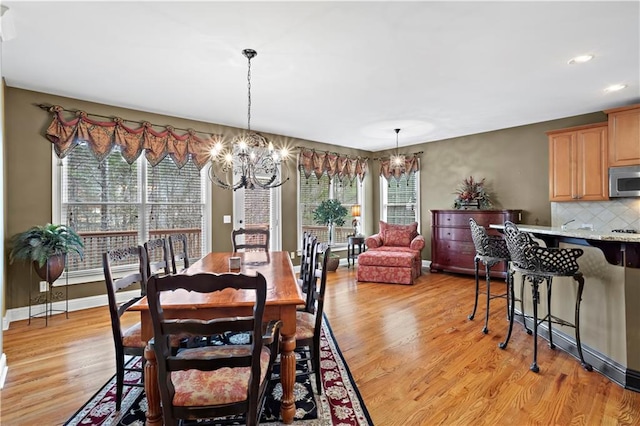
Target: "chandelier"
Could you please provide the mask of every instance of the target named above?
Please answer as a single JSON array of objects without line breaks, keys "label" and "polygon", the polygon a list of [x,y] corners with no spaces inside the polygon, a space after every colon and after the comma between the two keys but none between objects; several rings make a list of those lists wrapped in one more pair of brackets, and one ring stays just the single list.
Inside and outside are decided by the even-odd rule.
[{"label": "chandelier", "polygon": [[400,155],[399,153],[398,136],[401,129],[397,128],[393,130],[396,132],[396,150],[395,155],[390,156],[390,167],[392,174],[397,175],[404,174],[406,165],[405,163],[405,159],[404,155]]},{"label": "chandelier", "polygon": [[247,131],[243,134],[234,138],[231,142],[231,146],[227,146],[221,141],[216,142],[210,152],[210,160],[209,177],[213,183],[225,189],[237,190],[241,188],[250,189],[264,189],[277,188],[289,180],[288,171],[285,162],[288,156],[288,152],[286,148],[277,149],[261,135],[251,131],[251,59],[257,55],[257,51],[250,49],[245,49],[241,52],[248,60],[248,67],[247,80],[248,94]]}]

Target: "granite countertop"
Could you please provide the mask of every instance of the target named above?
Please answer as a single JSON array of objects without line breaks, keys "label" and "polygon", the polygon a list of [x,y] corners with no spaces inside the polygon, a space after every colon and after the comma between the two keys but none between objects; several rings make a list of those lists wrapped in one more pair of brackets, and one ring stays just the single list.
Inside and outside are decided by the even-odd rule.
[{"label": "granite countertop", "polygon": [[[554,235],[571,238],[577,238],[589,240],[611,241],[622,242],[640,243],[640,234],[623,233],[619,233],[607,231],[588,230],[578,229],[566,229],[564,230],[560,227],[553,227],[521,224],[517,224],[518,229],[522,231],[540,234]],[[489,228],[498,229],[504,229],[504,225],[500,224],[491,224]]]}]

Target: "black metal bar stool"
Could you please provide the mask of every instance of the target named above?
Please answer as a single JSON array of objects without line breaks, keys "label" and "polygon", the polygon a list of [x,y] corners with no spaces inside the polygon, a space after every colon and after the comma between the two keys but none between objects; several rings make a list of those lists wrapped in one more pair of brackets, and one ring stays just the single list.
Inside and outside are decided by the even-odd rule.
[{"label": "black metal bar stool", "polygon": [[[469,219],[472,237],[476,251],[474,259],[475,267],[475,298],[473,312],[467,317],[472,321],[474,318],[477,310],[479,290],[479,263],[482,262],[485,266],[486,291],[487,295],[486,306],[485,325],[482,331],[486,334],[488,333],[488,324],[490,300],[497,298],[506,298],[507,302],[507,318],[509,319],[512,311],[509,307],[510,298],[514,296],[512,289],[513,285],[513,274],[509,269],[510,256],[504,239],[497,236],[488,235],[484,227],[480,225],[472,218]],[[507,291],[502,294],[491,294],[490,285],[490,268],[501,262],[505,262],[507,274],[506,279]],[[524,310],[523,297],[519,299],[514,298],[514,302],[519,300],[522,314],[524,315]],[[525,329],[529,335],[533,332],[527,328],[526,322],[523,321]],[[521,293],[522,295],[523,284],[521,284]]]},{"label": "black metal bar stool", "polygon": [[[500,237],[488,235],[484,227],[480,225],[471,217],[469,220],[472,238],[475,246],[476,254],[474,258],[475,268],[475,300],[472,313],[467,317],[472,321],[474,318],[477,310],[479,290],[479,263],[482,262],[485,267],[486,289],[487,296],[486,303],[485,325],[481,332],[488,334],[488,327],[490,300],[497,298],[506,298],[508,308],[509,304],[510,293],[509,289],[511,285],[510,274],[507,272],[507,292],[500,294],[491,294],[490,285],[491,285],[490,268],[499,263],[504,262],[508,272],[509,254],[505,241]],[[507,308],[508,316],[511,312]]]},{"label": "black metal bar stool", "polygon": [[[526,279],[532,284],[533,308],[533,330],[534,346],[533,361],[529,369],[537,373],[539,369],[537,362],[537,326],[547,320],[549,332],[549,347],[554,350],[552,327],[553,323],[574,328],[578,355],[582,366],[588,371],[592,371],[592,366],[584,360],[581,344],[579,323],[580,317],[580,306],[584,284],[584,278],[579,269],[577,259],[583,254],[583,250],[570,248],[552,248],[542,247],[527,233],[521,232],[513,222],[507,221],[504,228],[505,238],[511,260],[511,268],[522,274],[522,284]],[[571,277],[576,281],[578,286],[575,304],[575,319],[573,324],[552,315],[551,308],[552,281],[554,277]],[[547,288],[547,315],[538,321],[539,285],[545,281]],[[508,332],[505,341],[499,345],[505,350],[511,335],[513,324],[513,312],[515,307],[512,293],[511,304],[511,313]]]}]

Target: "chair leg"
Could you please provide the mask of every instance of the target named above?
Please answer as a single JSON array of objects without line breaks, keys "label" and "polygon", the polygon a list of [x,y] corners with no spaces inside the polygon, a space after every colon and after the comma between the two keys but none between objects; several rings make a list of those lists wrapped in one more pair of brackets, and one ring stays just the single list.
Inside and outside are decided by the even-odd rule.
[{"label": "chair leg", "polygon": [[319,395],[322,395],[323,391],[321,380],[320,357],[320,345],[315,343],[310,348],[312,356],[312,362],[316,383],[317,391]]},{"label": "chair leg", "polygon": [[475,298],[473,310],[471,314],[468,317],[469,320],[473,320],[477,309],[478,300],[479,286],[479,260],[477,257],[474,259],[475,269]]},{"label": "chair leg", "polygon": [[547,316],[548,320],[549,340],[549,347],[554,350],[556,347],[553,341],[552,325],[551,306],[552,281],[553,277],[548,277],[546,281],[547,281]]},{"label": "chair leg", "polygon": [[533,277],[531,280],[532,284],[533,310],[533,334],[534,344],[533,361],[530,367],[530,370],[536,373],[540,371],[537,362],[537,342],[538,314],[539,292],[539,281],[537,277]]},{"label": "chair leg", "polygon": [[124,353],[117,353],[116,356],[116,411],[120,411],[123,393],[124,382],[125,368]]},{"label": "chair leg", "polygon": [[485,323],[484,327],[482,331],[485,335],[489,332],[488,325],[490,305],[491,294],[490,289],[490,268],[489,263],[485,263],[485,268],[486,290],[487,295],[486,302],[486,308]]},{"label": "chair leg", "polygon": [[508,312],[509,324],[507,335],[504,342],[499,343],[499,347],[505,350],[510,339],[513,327],[513,323],[515,315],[515,296],[513,278],[513,274],[507,268],[507,281],[506,279],[507,287],[508,303],[507,308]]},{"label": "chair leg", "polygon": [[521,290],[520,292],[521,296],[520,301],[521,311],[523,318],[523,325],[527,333],[527,334],[531,335],[533,333],[532,332],[528,327],[526,323],[526,319],[524,307],[524,294],[525,296],[524,290],[524,286],[525,282],[524,275],[521,284]]},{"label": "chair leg", "polygon": [[576,298],[575,315],[575,329],[577,349],[580,358],[581,364],[584,369],[588,371],[592,371],[593,369],[591,365],[584,360],[581,344],[580,335],[580,307],[582,295],[584,284],[584,279],[582,275],[575,275],[574,278],[578,283],[578,289]]}]

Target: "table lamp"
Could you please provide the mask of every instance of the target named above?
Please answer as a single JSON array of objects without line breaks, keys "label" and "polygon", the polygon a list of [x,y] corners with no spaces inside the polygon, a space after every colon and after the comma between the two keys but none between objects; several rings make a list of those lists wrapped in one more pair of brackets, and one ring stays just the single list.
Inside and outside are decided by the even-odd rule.
[{"label": "table lamp", "polygon": [[353,217],[352,224],[352,225],[354,229],[354,236],[356,236],[359,234],[358,230],[359,222],[359,218],[361,214],[361,206],[358,204],[356,204],[351,206],[351,216]]}]

